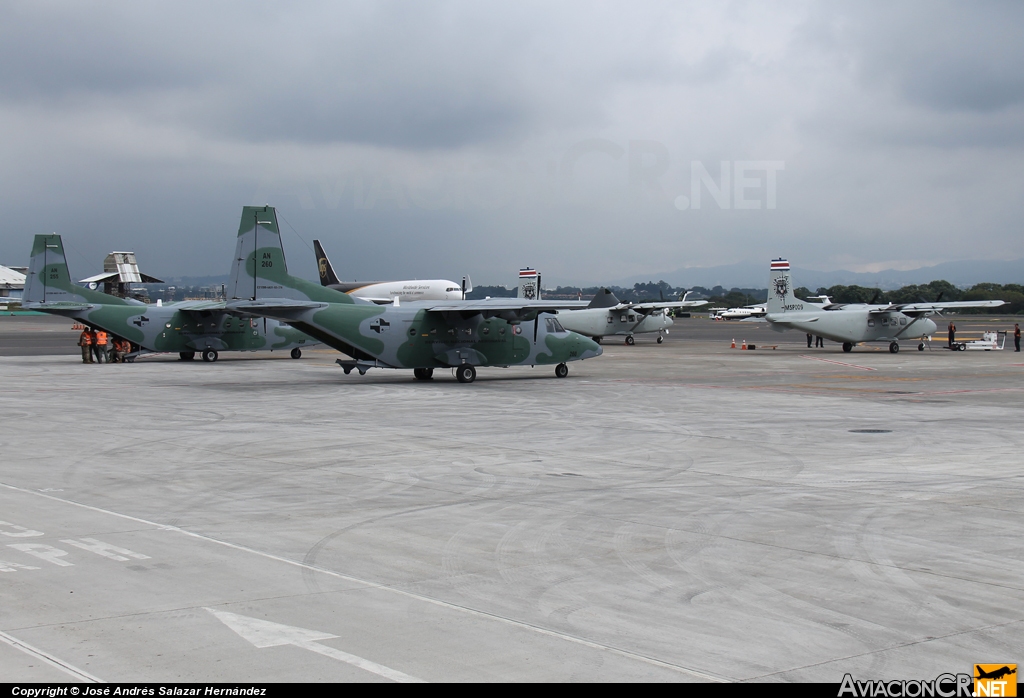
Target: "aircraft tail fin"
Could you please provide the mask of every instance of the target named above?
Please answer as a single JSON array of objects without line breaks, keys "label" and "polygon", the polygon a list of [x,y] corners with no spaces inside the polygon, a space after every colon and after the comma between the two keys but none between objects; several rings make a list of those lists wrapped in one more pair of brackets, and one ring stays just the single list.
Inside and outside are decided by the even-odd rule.
[{"label": "aircraft tail fin", "polygon": [[769,290],[766,311],[770,313],[780,313],[792,310],[803,310],[803,302],[796,298],[793,292],[793,287],[791,277],[790,265],[788,261],[782,258],[771,261]]},{"label": "aircraft tail fin", "polygon": [[313,241],[320,281],[322,286],[329,286],[333,284],[339,284],[340,281],[335,272],[332,265],[323,248],[319,240],[315,239]]},{"label": "aircraft tail fin", "polygon": [[522,268],[519,272],[519,282],[517,298],[532,300],[541,300],[541,278],[540,274],[537,270],[530,268]]},{"label": "aircraft tail fin", "polygon": [[121,298],[79,286],[72,281],[66,259],[61,236],[55,233],[46,235],[35,235],[32,249],[29,269],[26,278],[22,301],[24,305],[39,303],[89,303],[113,305],[128,305],[129,302]]},{"label": "aircraft tail fin", "polygon": [[351,296],[290,275],[288,271],[275,208],[270,206],[245,206],[242,211],[230,279],[226,289],[227,300],[280,298],[340,303],[356,303]]},{"label": "aircraft tail fin", "polygon": [[601,288],[587,307],[589,309],[613,307],[619,305],[620,301],[609,288]]}]

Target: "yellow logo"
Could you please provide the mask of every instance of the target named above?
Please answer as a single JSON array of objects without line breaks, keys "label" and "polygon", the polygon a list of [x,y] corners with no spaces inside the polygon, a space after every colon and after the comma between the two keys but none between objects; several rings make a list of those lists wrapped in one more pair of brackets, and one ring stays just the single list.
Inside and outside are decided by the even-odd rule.
[{"label": "yellow logo", "polygon": [[1017,664],[975,664],[973,676],[975,685],[973,695],[979,698],[1017,696]]},{"label": "yellow logo", "polygon": [[321,277],[326,277],[327,262],[326,258],[319,258],[318,263],[319,273]]}]

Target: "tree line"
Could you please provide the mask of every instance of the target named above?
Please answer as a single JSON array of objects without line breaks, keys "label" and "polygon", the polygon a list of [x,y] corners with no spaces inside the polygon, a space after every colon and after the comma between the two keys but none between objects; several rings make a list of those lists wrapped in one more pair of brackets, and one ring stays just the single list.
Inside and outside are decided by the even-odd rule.
[{"label": "tree line", "polygon": [[[945,280],[935,280],[927,284],[909,285],[896,290],[886,291],[872,287],[837,285],[812,290],[806,287],[798,287],[794,292],[797,297],[806,300],[814,296],[828,296],[834,303],[903,303],[972,300],[1005,300],[1007,305],[992,309],[963,309],[963,313],[1024,314],[1024,286],[1016,284],[979,283],[967,289],[962,289]],[[621,301],[644,302],[680,299],[685,292],[692,291],[690,299],[705,299],[710,302],[701,309],[765,304],[768,294],[767,288],[725,288],[719,285],[711,288],[696,286],[688,288],[675,287],[662,280],[658,282],[635,283],[631,288],[613,285],[584,287],[564,286],[544,290],[544,297],[555,299],[581,298],[585,300],[592,298],[603,288],[609,288]],[[477,286],[467,298],[480,299],[488,297],[515,297],[518,289],[501,286]]]}]

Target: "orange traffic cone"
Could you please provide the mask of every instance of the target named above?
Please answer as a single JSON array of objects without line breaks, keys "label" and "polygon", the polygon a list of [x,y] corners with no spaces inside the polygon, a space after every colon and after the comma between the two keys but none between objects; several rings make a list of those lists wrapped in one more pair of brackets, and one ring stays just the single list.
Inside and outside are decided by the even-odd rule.
[{"label": "orange traffic cone", "polygon": [[735,339],[734,338],[732,339],[731,348],[733,349],[737,348],[736,347]]},{"label": "orange traffic cone", "polygon": [[742,342],[741,350],[746,350],[747,348],[747,344],[745,340],[745,338]]}]

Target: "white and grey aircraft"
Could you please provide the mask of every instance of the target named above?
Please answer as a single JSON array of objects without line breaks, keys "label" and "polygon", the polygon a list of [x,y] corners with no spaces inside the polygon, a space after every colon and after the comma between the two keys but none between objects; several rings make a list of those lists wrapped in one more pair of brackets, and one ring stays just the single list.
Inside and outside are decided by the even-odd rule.
[{"label": "white and grey aircraft", "polygon": [[753,305],[731,308],[716,309],[711,311],[712,316],[716,319],[730,320],[735,319],[759,318],[764,316],[767,312],[766,305],[762,304],[760,305]]},{"label": "white and grey aircraft", "polygon": [[[635,344],[634,334],[658,332],[657,343],[661,344],[674,322],[669,313],[671,309],[707,305],[707,300],[687,300],[688,292],[681,301],[664,301],[644,303],[623,303],[608,289],[601,290],[585,308],[559,311],[558,319],[562,326],[570,331],[590,337],[600,344],[604,336],[615,335],[625,335],[625,344],[631,345]],[[541,295],[540,276],[536,269],[520,269],[519,298],[540,299]]]},{"label": "white and grey aircraft", "polygon": [[898,353],[900,340],[919,340],[918,349],[923,352],[927,340],[936,332],[937,326],[928,316],[940,314],[942,310],[960,308],[998,307],[1004,304],[1002,300],[980,301],[928,302],[893,304],[831,303],[815,304],[797,298],[793,293],[789,262],[784,259],[772,260],[766,320],[775,331],[793,329],[812,334],[841,343],[844,352],[850,352],[855,344],[866,342],[889,342],[890,353]]}]

